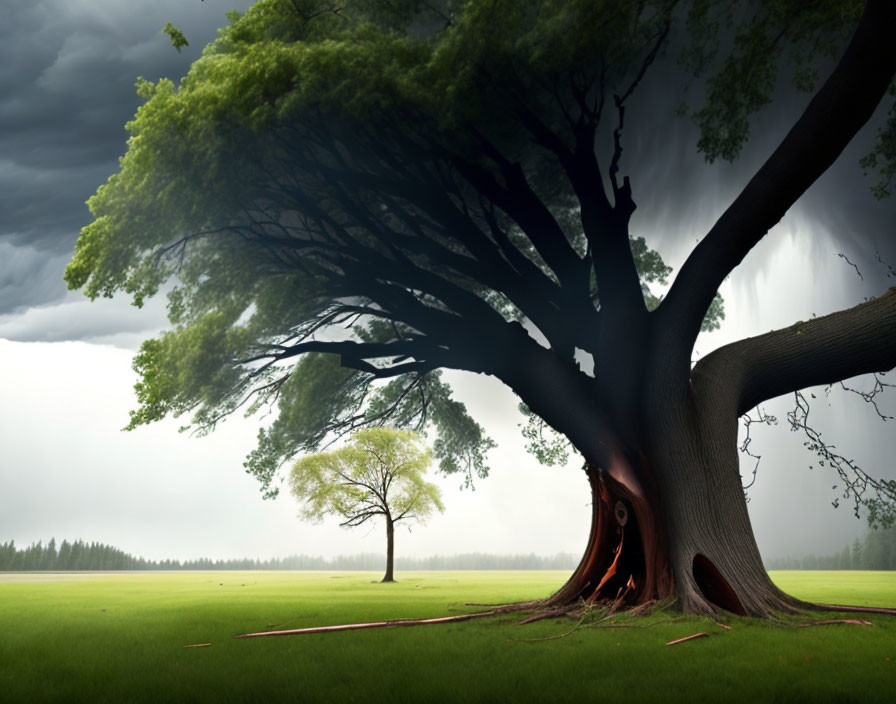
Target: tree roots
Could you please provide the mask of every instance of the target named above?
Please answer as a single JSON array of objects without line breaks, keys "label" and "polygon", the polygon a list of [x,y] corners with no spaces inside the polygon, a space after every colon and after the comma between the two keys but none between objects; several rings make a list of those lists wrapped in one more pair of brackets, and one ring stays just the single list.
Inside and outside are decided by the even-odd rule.
[{"label": "tree roots", "polygon": [[[647,623],[634,623],[630,621],[653,615],[674,605],[674,599],[649,600],[630,608],[620,610],[625,595],[621,594],[612,600],[607,599],[596,602],[582,600],[564,605],[550,605],[548,601],[528,602],[492,606],[484,611],[435,618],[413,619],[397,619],[373,622],[344,624],[241,634],[235,638],[248,638],[308,634],[367,629],[418,626],[458,622],[526,611],[534,612],[516,622],[520,624],[528,624],[544,620],[565,617],[576,619],[575,625],[568,631],[543,638],[527,639],[512,639],[521,642],[536,642],[566,637],[583,628],[647,628],[657,625],[684,621],[687,616],[651,621]],[[872,626],[871,622],[858,619],[831,618],[797,623],[787,620],[772,619],[777,625],[795,628],[832,625],[855,625]],[[866,613],[896,615],[896,608],[818,604],[808,604],[814,610],[847,613]],[[699,633],[666,643],[672,645],[708,636],[708,633]],[[727,631],[733,630],[730,626],[710,617],[713,624]],[[484,604],[466,604],[470,606],[488,606]]]}]

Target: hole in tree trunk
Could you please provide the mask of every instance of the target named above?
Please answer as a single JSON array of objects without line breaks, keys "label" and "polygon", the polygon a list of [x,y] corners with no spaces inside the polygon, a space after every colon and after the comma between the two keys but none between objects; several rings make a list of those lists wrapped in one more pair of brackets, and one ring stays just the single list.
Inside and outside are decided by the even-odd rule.
[{"label": "hole in tree trunk", "polygon": [[635,604],[672,595],[674,591],[671,569],[658,543],[662,538],[656,533],[656,522],[652,506],[645,497],[640,485],[633,485],[632,489],[591,465],[585,465],[593,496],[592,523],[588,544],[580,564],[568,581],[550,600],[551,605],[572,603],[582,599],[589,603],[608,600],[622,604]]},{"label": "hole in tree trunk", "polygon": [[624,594],[625,601],[635,602],[643,588],[646,569],[641,534],[633,510],[623,500],[618,500],[613,504],[609,501],[604,501],[603,508],[608,510],[612,504],[612,518],[606,522],[604,546],[604,550],[613,546],[609,556],[612,560],[602,575],[596,587],[588,600],[592,602],[602,598],[616,599]]},{"label": "hole in tree trunk", "polygon": [[712,604],[735,614],[745,616],[746,612],[736,594],[715,565],[705,556],[698,553],[693,559],[693,574],[695,582],[705,598]]}]

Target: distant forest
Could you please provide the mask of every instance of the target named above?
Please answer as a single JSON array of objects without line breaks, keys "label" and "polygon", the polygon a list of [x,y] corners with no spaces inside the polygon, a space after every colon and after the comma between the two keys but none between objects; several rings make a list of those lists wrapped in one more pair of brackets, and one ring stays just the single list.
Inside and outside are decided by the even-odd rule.
[{"label": "distant forest", "polygon": [[846,547],[838,553],[822,556],[810,555],[796,558],[792,557],[780,558],[766,561],[766,568],[770,570],[780,569],[811,570],[896,570],[896,526],[888,529],[870,530],[862,540],[856,539],[850,547]]},{"label": "distant forest", "polygon": [[[19,550],[12,541],[0,545],[0,571],[26,571],[37,570],[60,571],[175,570],[383,570],[385,557],[377,552],[327,558],[318,556],[300,555],[262,560],[249,558],[222,560],[203,558],[183,561],[175,560],[154,561],[135,557],[115,547],[95,542],[87,543],[81,540],[57,543],[53,538],[47,543],[38,542]],[[851,546],[831,555],[778,558],[766,561],[766,569],[841,570],[896,570],[896,526],[890,529],[869,531],[862,540],[856,539]],[[512,570],[575,569],[579,557],[569,553],[560,553],[552,556],[468,553],[456,555],[421,558],[396,557],[396,570]]]},{"label": "distant forest", "polygon": [[[41,541],[19,550],[12,541],[0,545],[0,571],[28,571],[37,570],[60,571],[175,570],[383,570],[386,562],[383,554],[367,553],[331,558],[303,555],[263,560],[247,558],[223,560],[213,560],[206,558],[185,561],[173,560],[154,561],[135,557],[113,546],[81,541],[56,543],[53,538],[45,546]],[[396,570],[510,570],[573,569],[579,560],[576,556],[565,552],[545,558],[534,554],[522,555],[502,555],[470,553],[448,556],[437,556],[425,558],[395,558]]]}]

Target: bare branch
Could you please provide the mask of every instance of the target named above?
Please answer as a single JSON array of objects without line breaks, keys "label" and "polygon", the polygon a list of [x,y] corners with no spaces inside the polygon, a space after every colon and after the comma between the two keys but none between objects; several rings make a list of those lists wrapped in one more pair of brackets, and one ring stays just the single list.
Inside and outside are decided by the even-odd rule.
[{"label": "bare branch", "polygon": [[750,481],[743,487],[745,492],[752,487],[756,480],[757,474],[761,459],[761,455],[753,453],[750,448],[752,440],[751,435],[751,426],[754,424],[777,425],[777,418],[764,412],[760,406],[756,407],[757,417],[753,418],[750,413],[744,414],[741,419],[745,429],[745,437],[739,448],[740,451],[755,460]]},{"label": "bare branch", "polygon": [[860,279],[864,280],[863,276],[857,265],[850,260],[845,254],[841,253],[835,253],[837,257],[842,259],[849,265],[855,269],[856,273]]},{"label": "bare branch", "polygon": [[[836,451],[836,446],[825,442],[822,438],[822,434],[809,425],[810,405],[801,390],[794,392],[795,407],[786,414],[792,431],[804,433],[806,439],[802,444],[817,455],[819,466],[833,468],[844,487],[842,495],[844,499],[853,499],[855,516],[860,518],[860,507],[864,505],[892,507],[896,502],[896,481],[880,480],[871,477],[853,460],[845,457]],[[873,508],[869,518],[874,525],[877,513]],[[839,506],[839,498],[831,502],[834,507]],[[831,489],[837,489],[838,485],[834,484]]]},{"label": "bare branch", "polygon": [[812,386],[831,384],[863,374],[888,371],[896,365],[896,286],[883,295],[851,308],[807,321],[800,321],[790,327],[730,344],[716,350],[702,359],[694,366],[692,377],[698,388],[709,387],[723,378],[740,390],[737,414],[742,415],[766,400]]}]

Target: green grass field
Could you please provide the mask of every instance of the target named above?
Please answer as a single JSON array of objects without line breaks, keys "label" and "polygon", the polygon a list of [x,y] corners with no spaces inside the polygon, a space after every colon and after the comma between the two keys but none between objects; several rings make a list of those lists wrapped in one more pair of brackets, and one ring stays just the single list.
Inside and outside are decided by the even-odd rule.
[{"label": "green grass field", "polygon": [[[0,702],[365,702],[666,702],[723,701],[890,702],[896,697],[896,617],[862,614],[874,627],[840,625],[804,629],[729,617],[730,632],[703,618],[681,619],[671,612],[598,629],[562,619],[520,625],[518,615],[448,624],[242,640],[231,637],[244,632],[407,617],[434,617],[477,610],[465,602],[503,603],[547,596],[565,580],[566,572],[424,572],[399,574],[397,584],[379,584],[375,573],[198,572],[166,574],[0,575]],[[788,592],[813,601],[896,606],[896,572],[777,572],[772,577]],[[711,636],[668,648],[665,642],[701,631]],[[209,642],[209,647],[187,648],[183,645]]]}]

